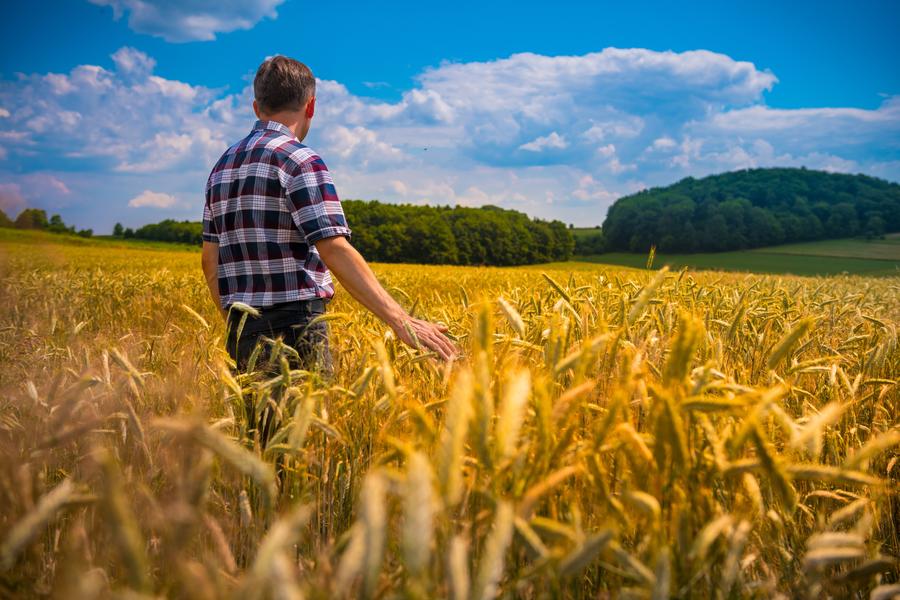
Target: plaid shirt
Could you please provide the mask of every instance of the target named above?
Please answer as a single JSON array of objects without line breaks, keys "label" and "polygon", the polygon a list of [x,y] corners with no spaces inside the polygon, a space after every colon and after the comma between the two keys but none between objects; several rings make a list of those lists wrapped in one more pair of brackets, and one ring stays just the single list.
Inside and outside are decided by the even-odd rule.
[{"label": "plaid shirt", "polygon": [[228,149],[214,166],[206,186],[206,199],[203,216],[203,240],[219,244],[218,280],[222,306],[226,308],[234,302],[242,302],[255,307],[265,307],[279,303],[316,298],[332,298],[334,291],[331,275],[314,246],[315,241],[328,237],[351,234],[330,174],[321,158],[312,150],[300,143],[286,126],[274,121],[257,121],[249,135]]}]

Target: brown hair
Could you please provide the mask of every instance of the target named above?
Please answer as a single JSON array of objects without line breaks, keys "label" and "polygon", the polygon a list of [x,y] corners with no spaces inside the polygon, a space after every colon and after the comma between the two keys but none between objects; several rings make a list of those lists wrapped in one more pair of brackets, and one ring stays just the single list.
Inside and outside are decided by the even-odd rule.
[{"label": "brown hair", "polygon": [[272,114],[284,110],[299,110],[315,93],[315,79],[310,69],[304,64],[294,59],[279,55],[265,60],[258,68],[254,81],[254,93],[260,112],[267,114]]}]

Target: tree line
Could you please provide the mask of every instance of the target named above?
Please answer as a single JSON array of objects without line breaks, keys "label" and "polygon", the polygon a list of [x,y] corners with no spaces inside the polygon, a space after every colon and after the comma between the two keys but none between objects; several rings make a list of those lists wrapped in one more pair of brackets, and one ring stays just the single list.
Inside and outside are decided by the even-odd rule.
[{"label": "tree line", "polygon": [[609,210],[602,227],[601,245],[605,251],[647,252],[652,245],[665,252],[694,252],[734,250],[813,240],[860,236],[875,237],[900,230],[900,185],[864,175],[835,174],[801,168],[770,168],[737,171],[697,179],[689,177],[665,188],[652,188],[618,199]]},{"label": "tree line", "polygon": [[[433,264],[483,265],[516,265],[569,260],[574,248],[574,239],[564,223],[529,218],[526,214],[493,206],[476,208],[382,203],[378,201],[344,200],[342,205],[352,232],[352,243],[367,259],[379,262],[403,262]],[[198,244],[202,241],[202,226],[200,222],[167,220],[130,230],[117,224],[113,234],[118,237]]]},{"label": "tree line", "polygon": [[342,204],[352,231],[352,243],[367,259],[380,262],[403,262],[435,264],[484,265],[505,266],[569,260],[575,241],[564,223],[530,218],[524,213],[489,205],[477,208],[456,206],[430,206],[403,204],[388,204],[376,201],[346,200]]},{"label": "tree line", "polygon": [[76,235],[83,237],[90,237],[94,234],[92,229],[84,229],[78,230],[73,226],[66,225],[60,215],[55,214],[48,218],[45,209],[27,208],[20,212],[14,221],[0,209],[0,227],[23,229],[41,230],[53,233],[64,233]]},{"label": "tree line", "polygon": [[148,224],[134,230],[130,228],[124,228],[120,223],[116,223],[113,230],[113,236],[128,239],[138,239],[198,245],[202,244],[202,222],[182,221],[167,219],[158,223]]}]

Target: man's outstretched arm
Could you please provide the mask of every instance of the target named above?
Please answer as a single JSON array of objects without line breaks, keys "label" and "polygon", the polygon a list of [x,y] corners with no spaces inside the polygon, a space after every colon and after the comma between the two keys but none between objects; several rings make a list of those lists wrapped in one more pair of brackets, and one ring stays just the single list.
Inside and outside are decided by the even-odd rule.
[{"label": "man's outstretched arm", "polygon": [[201,265],[213,302],[220,313],[224,314],[221,306],[218,282],[218,276],[217,272],[218,266],[218,243],[203,241],[202,245],[201,260]]},{"label": "man's outstretched arm", "polygon": [[434,351],[446,361],[458,355],[458,349],[443,333],[447,331],[447,327],[412,317],[387,293],[378,281],[365,260],[343,235],[319,239],[314,245],[328,268],[353,297],[388,325],[402,341],[413,347],[417,347],[416,341],[410,333],[411,330],[421,344]]}]

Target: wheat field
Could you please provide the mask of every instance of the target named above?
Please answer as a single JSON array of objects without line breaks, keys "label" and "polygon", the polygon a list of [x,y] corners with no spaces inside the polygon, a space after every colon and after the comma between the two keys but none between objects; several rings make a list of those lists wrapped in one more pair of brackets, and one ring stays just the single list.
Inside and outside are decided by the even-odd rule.
[{"label": "wheat field", "polygon": [[[278,346],[274,374],[232,376],[223,349],[224,327],[207,296],[196,253],[33,242],[0,245],[0,594],[11,597],[106,598],[691,598],[892,598],[900,594],[900,392],[900,278],[803,278],[565,265],[512,269],[375,265],[384,286],[413,314],[448,324],[464,355],[448,366],[404,346],[339,288],[328,317],[337,376],[331,381],[290,368]],[[253,425],[266,411],[278,417],[266,440]]]}]

